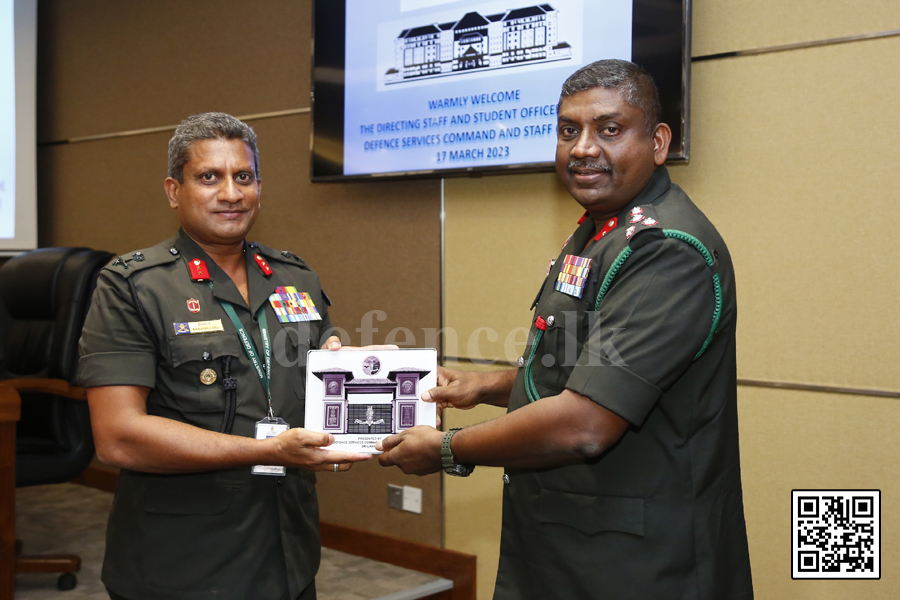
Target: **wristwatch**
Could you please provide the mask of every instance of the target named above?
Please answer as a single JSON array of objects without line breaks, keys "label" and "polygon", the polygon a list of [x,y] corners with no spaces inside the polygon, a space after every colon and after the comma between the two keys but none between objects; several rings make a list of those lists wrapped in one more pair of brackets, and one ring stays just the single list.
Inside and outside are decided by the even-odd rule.
[{"label": "wristwatch", "polygon": [[465,465],[456,463],[451,450],[451,441],[453,437],[461,428],[454,428],[445,433],[441,446],[441,457],[444,470],[448,475],[464,477],[468,476],[474,471],[475,465]]}]

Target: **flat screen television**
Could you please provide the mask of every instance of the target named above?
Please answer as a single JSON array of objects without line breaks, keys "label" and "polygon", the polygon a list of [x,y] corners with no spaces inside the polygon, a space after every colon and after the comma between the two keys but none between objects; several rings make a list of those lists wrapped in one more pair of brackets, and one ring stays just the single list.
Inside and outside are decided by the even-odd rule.
[{"label": "flat screen television", "polygon": [[316,181],[386,177],[440,177],[516,171],[552,170],[556,141],[556,107],[562,82],[579,67],[604,58],[630,59],[646,68],[657,81],[663,107],[662,119],[674,130],[669,160],[687,161],[689,149],[690,0],[557,0],[536,4],[528,0],[314,0],[314,22],[311,180]]}]

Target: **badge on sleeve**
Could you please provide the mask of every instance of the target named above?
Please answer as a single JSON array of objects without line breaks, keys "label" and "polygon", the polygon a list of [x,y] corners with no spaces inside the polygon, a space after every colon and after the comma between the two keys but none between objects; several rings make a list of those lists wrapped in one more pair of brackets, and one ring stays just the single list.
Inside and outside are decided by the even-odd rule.
[{"label": "badge on sleeve", "polygon": [[304,292],[298,293],[294,286],[276,287],[275,293],[269,296],[269,301],[280,323],[317,321],[322,319],[308,293]]},{"label": "badge on sleeve", "polygon": [[566,255],[555,285],[556,290],[575,297],[581,298],[593,260],[589,258],[571,255]]},{"label": "badge on sleeve", "polygon": [[[255,436],[256,440],[262,440],[276,436],[290,428],[287,422],[280,418],[270,419],[266,417],[256,423]],[[286,472],[285,466],[256,465],[251,468],[251,473],[255,475],[284,476]]]}]

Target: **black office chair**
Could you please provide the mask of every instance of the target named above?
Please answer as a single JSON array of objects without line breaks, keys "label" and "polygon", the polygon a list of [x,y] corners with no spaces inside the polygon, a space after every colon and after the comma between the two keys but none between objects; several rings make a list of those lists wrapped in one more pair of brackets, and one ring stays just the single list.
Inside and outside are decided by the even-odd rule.
[{"label": "black office chair", "polygon": [[[110,253],[83,248],[42,248],[11,259],[0,268],[0,384],[15,389],[21,397],[21,416],[16,428],[15,486],[20,487],[70,481],[82,473],[92,460],[94,449],[85,390],[74,386],[78,354],[77,346],[96,280],[101,268],[114,256]],[[15,573],[59,572],[58,589],[73,589],[77,582],[74,574],[80,567],[80,557],[73,555],[39,556],[19,556],[20,545],[17,540]]]}]

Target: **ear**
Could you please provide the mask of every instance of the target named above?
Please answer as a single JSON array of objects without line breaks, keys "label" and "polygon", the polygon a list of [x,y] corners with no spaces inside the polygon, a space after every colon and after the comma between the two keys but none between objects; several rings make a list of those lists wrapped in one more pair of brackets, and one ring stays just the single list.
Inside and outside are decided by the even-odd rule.
[{"label": "ear", "polygon": [[177,198],[180,185],[182,185],[175,179],[169,176],[164,183],[164,188],[169,201],[170,208],[174,209],[178,209],[178,202]]},{"label": "ear", "polygon": [[667,158],[672,137],[672,132],[669,126],[664,123],[660,123],[657,127],[653,135],[654,147],[654,163],[657,167],[663,165]]}]

